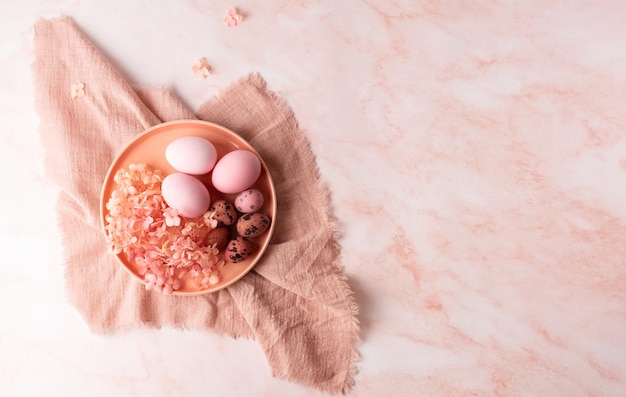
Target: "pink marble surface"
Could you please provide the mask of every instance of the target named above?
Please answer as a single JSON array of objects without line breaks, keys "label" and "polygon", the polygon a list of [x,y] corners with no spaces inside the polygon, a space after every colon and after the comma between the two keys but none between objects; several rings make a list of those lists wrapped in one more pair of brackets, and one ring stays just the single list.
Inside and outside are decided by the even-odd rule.
[{"label": "pink marble surface", "polygon": [[[0,396],[182,396],[323,396],[320,392],[272,378],[264,358],[256,343],[196,332],[138,330],[105,337],[91,335],[78,315],[67,303],[63,290],[63,262],[53,206],[56,189],[44,179],[30,71],[32,25],[37,17],[71,16],[135,83],[172,86],[192,108],[251,71],[259,72],[294,110],[315,151],[324,180],[330,187],[342,237],[344,265],[359,303],[362,338],[354,396],[626,396],[626,2],[620,1],[355,1],[269,1],[211,2],[31,0],[0,2],[0,201],[3,215],[0,224]],[[215,70],[206,80],[197,80],[189,70],[194,61],[204,55]],[[238,5],[246,19],[231,30],[222,21],[229,7]]]}]

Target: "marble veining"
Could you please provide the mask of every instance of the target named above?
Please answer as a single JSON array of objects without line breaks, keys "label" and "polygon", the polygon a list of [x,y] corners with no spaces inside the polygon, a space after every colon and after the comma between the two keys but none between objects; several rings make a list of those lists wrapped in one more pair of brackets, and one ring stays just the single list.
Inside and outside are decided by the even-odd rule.
[{"label": "marble veining", "polygon": [[[360,307],[361,336],[359,369],[351,396],[626,396],[626,259],[626,73],[626,2],[613,0],[564,2],[528,1],[439,2],[435,1],[243,1],[231,4],[190,0],[183,2],[33,0],[0,4],[0,160],[0,202],[4,210],[0,224],[0,268],[4,277],[0,293],[0,396],[58,395],[191,396],[203,395],[311,396],[325,393],[272,378],[260,348],[254,342],[201,333],[168,329],[128,331],[108,336],[93,336],[64,297],[62,246],[55,228],[54,199],[57,189],[45,180],[30,73],[32,25],[38,17],[70,16],[134,84],[169,86],[193,109],[250,72],[259,72],[294,111],[315,152],[323,179],[330,189],[341,239],[343,264]],[[206,79],[196,79],[191,70],[194,61],[205,56],[213,71]],[[229,8],[237,6],[245,18],[231,29],[223,22]]]}]

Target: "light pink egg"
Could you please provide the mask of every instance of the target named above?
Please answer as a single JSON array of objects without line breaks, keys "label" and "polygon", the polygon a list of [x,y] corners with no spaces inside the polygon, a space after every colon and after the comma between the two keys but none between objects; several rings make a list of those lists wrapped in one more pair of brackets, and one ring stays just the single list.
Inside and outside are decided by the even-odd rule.
[{"label": "light pink egg", "polygon": [[190,175],[182,173],[174,173],[165,177],[162,183],[162,194],[165,201],[169,207],[177,210],[180,215],[190,218],[201,216],[207,211],[210,205],[210,193],[204,184],[198,179]]},{"label": "light pink egg", "polygon": [[212,185],[219,191],[226,194],[238,193],[250,187],[256,182],[260,175],[261,171],[261,164],[259,159],[256,154],[246,150],[236,150],[226,154],[218,161],[213,170],[212,177]]},{"label": "light pink egg", "polygon": [[166,148],[165,154],[167,162],[178,171],[184,173],[194,175],[202,175],[211,171],[215,165],[218,157],[216,149],[212,143],[203,138],[195,136],[186,136],[172,141]]}]

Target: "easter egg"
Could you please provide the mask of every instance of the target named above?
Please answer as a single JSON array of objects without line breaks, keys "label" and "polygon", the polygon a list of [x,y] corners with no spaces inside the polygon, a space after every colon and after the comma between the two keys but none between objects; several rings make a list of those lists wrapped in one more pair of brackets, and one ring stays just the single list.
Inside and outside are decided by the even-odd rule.
[{"label": "easter egg", "polygon": [[246,189],[237,195],[234,202],[236,208],[239,212],[244,213],[252,213],[257,211],[261,209],[264,203],[264,199],[262,193],[257,189]]},{"label": "easter egg", "polygon": [[269,218],[264,214],[260,213],[244,214],[238,221],[236,227],[238,233],[243,237],[255,238],[263,234],[269,227],[271,222]]},{"label": "easter egg", "polygon": [[182,173],[174,173],[165,177],[162,183],[162,194],[165,201],[168,206],[178,211],[180,215],[191,218],[203,215],[208,209],[210,205],[210,193],[204,184],[198,179],[190,175]]},{"label": "easter egg", "polygon": [[225,258],[228,262],[237,263],[245,260],[249,258],[252,252],[253,248],[251,242],[246,239],[242,237],[237,237],[230,241],[226,247]]},{"label": "easter egg", "polygon": [[228,226],[233,224],[237,221],[238,217],[237,212],[234,207],[231,203],[225,200],[218,200],[212,204],[210,209],[213,213],[213,218],[218,221],[220,225],[224,225]]},{"label": "easter egg", "polygon": [[228,153],[219,159],[212,172],[212,185],[219,191],[226,194],[231,194],[238,193],[250,187],[256,182],[260,175],[261,171],[261,164],[257,155],[250,151],[246,150],[235,150]]},{"label": "easter egg", "polygon": [[222,253],[231,239],[231,231],[228,227],[222,226],[210,230],[205,239],[205,243],[208,245],[215,245],[217,249]]},{"label": "easter egg", "polygon": [[165,155],[167,162],[178,171],[184,173],[194,175],[202,175],[211,171],[215,165],[218,158],[217,151],[214,145],[206,139],[194,136],[187,136],[176,139],[167,145]]}]

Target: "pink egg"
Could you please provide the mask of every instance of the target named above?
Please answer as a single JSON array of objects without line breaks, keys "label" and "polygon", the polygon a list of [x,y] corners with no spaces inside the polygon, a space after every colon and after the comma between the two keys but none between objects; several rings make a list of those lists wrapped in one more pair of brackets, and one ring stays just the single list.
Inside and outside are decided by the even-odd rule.
[{"label": "pink egg", "polygon": [[236,150],[226,154],[218,161],[213,170],[212,177],[212,185],[219,191],[226,194],[238,193],[250,187],[256,182],[260,175],[261,171],[261,164],[257,155],[247,150]]},{"label": "pink egg", "polygon": [[203,215],[208,209],[210,205],[210,193],[204,184],[198,179],[190,175],[182,173],[174,173],[165,177],[162,183],[162,194],[164,199],[168,206],[178,211],[180,215],[191,218]]},{"label": "pink egg", "polygon": [[184,173],[194,175],[202,175],[211,171],[217,162],[217,151],[213,144],[207,140],[203,138],[195,136],[186,136],[172,141],[166,148],[165,154],[167,162],[178,171]]}]

